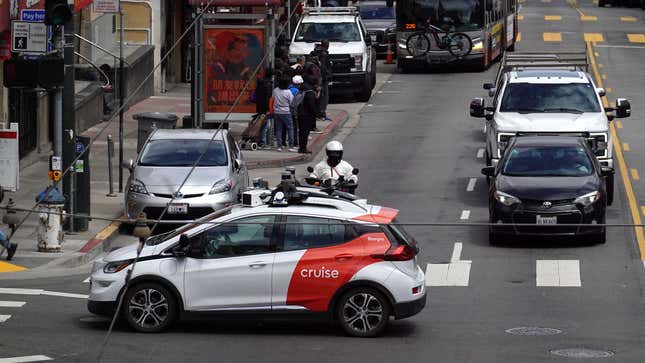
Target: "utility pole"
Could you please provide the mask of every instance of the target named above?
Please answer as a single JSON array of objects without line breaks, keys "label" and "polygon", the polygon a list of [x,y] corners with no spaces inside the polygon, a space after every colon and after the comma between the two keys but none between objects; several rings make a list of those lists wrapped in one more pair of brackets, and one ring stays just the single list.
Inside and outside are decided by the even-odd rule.
[{"label": "utility pole", "polygon": [[120,51],[119,56],[120,60],[119,83],[119,104],[120,108],[119,117],[119,168],[118,166],[119,173],[119,193],[123,193],[123,170],[122,166],[124,161],[124,107],[125,91],[124,60],[124,16],[123,9],[119,1],[120,34]]},{"label": "utility pole", "polygon": [[[64,27],[64,61],[65,73],[64,84],[62,92],[62,115],[65,115],[62,119],[62,140],[63,170],[67,170],[76,156],[75,149],[76,133],[75,110],[75,82],[74,53],[75,49],[74,44],[75,39],[74,35],[75,31],[73,15],[67,22]],[[63,181],[63,191],[64,195],[69,196],[71,191],[72,179],[74,173],[67,173]],[[70,197],[66,198],[65,210],[69,211],[76,210],[71,208]]]}]

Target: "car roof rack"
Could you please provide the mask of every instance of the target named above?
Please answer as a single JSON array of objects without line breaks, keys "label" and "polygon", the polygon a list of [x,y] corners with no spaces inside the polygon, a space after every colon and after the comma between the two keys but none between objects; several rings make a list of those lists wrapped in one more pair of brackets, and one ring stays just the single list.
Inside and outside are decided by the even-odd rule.
[{"label": "car roof rack", "polygon": [[309,15],[359,15],[358,8],[353,6],[341,7],[321,7],[318,6],[314,7],[303,7],[303,13]]},{"label": "car roof rack", "polygon": [[585,50],[583,51],[547,52],[505,52],[502,58],[495,80],[496,85],[503,73],[513,71],[518,71],[530,69],[549,69],[572,70],[588,72],[589,68],[589,63],[588,52],[585,45]]}]

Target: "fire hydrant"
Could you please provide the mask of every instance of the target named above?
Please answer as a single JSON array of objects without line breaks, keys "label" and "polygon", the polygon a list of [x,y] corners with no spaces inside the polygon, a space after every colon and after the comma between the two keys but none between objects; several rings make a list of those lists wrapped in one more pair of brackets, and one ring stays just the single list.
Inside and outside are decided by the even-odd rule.
[{"label": "fire hydrant", "polygon": [[38,211],[39,221],[37,229],[38,252],[60,252],[64,237],[63,228],[63,222],[65,199],[62,193],[57,188],[49,187],[38,195],[36,201],[40,203],[38,207]]}]

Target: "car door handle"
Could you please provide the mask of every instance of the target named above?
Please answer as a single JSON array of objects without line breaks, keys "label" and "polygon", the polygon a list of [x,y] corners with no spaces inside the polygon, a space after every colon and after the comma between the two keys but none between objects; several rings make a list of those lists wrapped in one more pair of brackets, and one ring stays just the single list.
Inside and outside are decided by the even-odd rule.
[{"label": "car door handle", "polygon": [[258,269],[262,268],[266,266],[266,263],[261,261],[257,261],[259,262],[254,262],[250,264],[249,265],[250,268],[254,269]]},{"label": "car door handle", "polygon": [[353,258],[353,255],[348,253],[344,253],[346,254],[340,254],[335,256],[335,259],[341,261],[349,260],[349,259]]}]

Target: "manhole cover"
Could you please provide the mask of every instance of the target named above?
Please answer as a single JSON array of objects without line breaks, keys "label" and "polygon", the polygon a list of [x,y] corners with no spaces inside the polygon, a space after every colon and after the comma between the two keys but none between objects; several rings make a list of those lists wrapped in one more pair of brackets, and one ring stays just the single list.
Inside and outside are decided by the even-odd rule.
[{"label": "manhole cover", "polygon": [[558,349],[550,350],[551,354],[558,356],[570,358],[578,358],[582,359],[589,358],[606,358],[614,356],[614,352],[608,350],[604,350],[588,348],[565,348],[563,349]]},{"label": "manhole cover", "polygon": [[541,327],[517,327],[506,330],[505,332],[513,335],[534,336],[545,336],[561,334],[562,331],[558,329]]}]

